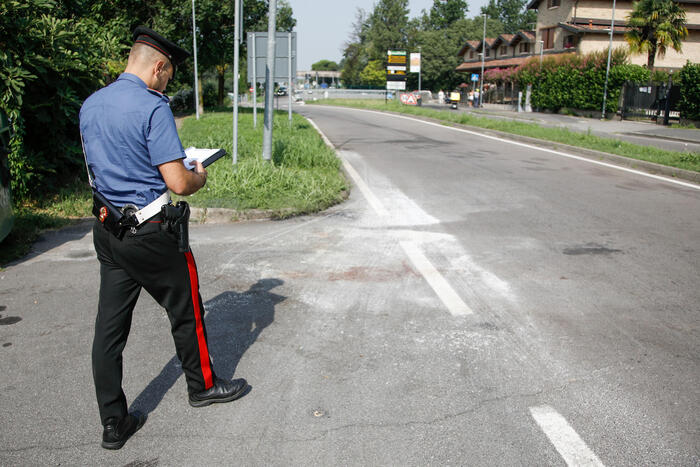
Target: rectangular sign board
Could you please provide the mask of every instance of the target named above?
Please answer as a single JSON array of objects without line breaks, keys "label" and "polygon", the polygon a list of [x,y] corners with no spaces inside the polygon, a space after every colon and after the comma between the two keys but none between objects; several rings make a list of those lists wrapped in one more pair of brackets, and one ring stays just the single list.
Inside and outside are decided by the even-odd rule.
[{"label": "rectangular sign board", "polygon": [[413,73],[418,73],[420,72],[421,64],[421,54],[419,53],[411,53],[410,56],[410,72]]},{"label": "rectangular sign board", "polygon": [[[404,51],[397,51],[387,50],[387,65],[386,69],[387,89],[405,89],[406,74],[407,68],[407,53]],[[399,82],[403,83],[403,87],[389,87],[390,82]]]},{"label": "rectangular sign board", "polygon": [[[247,69],[248,81],[252,83],[253,75],[253,65],[255,62],[255,77],[257,82],[265,83],[265,71],[267,63],[267,32],[247,32]],[[289,82],[288,60],[289,50],[289,37],[290,33],[282,32],[277,32],[275,36],[275,74],[274,81],[278,82]],[[291,32],[292,68],[292,81],[296,76],[297,67],[296,64],[296,53],[297,43],[296,32]],[[255,54],[255,58],[253,58],[253,50]]]},{"label": "rectangular sign board", "polygon": [[404,81],[387,81],[386,84],[386,89],[389,90],[405,90],[406,88],[406,82]]}]

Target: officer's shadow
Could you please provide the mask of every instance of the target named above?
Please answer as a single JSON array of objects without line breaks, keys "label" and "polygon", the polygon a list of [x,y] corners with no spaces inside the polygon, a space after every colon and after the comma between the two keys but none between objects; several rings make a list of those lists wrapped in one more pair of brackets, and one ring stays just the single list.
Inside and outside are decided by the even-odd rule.
[{"label": "officer's shadow", "polygon": [[[214,363],[213,367],[217,376],[223,379],[231,379],[243,354],[256,340],[264,328],[274,321],[275,306],[286,299],[286,297],[272,293],[272,289],[284,283],[282,280],[274,278],[260,280],[243,293],[225,292],[206,302],[205,306],[206,314],[205,319],[210,355]],[[181,364],[176,355],[161,369],[161,371],[133,401],[129,411],[138,410],[144,413],[151,413],[182,374]]]}]

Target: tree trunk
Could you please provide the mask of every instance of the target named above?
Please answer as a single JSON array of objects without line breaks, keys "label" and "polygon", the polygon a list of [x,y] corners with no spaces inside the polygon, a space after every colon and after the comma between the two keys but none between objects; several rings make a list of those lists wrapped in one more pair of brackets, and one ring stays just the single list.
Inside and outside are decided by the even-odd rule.
[{"label": "tree trunk", "polygon": [[653,71],[655,61],[656,51],[656,47],[652,46],[648,52],[648,60],[647,64],[649,71]]}]

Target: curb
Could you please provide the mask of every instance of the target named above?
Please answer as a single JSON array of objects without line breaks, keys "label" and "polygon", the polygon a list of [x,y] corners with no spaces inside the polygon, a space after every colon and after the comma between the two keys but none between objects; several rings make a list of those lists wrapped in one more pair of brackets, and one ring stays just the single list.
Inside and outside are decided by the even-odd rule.
[{"label": "curb", "polygon": [[443,121],[438,119],[391,111],[375,111],[400,116],[405,116],[433,123],[460,128],[492,136],[523,143],[536,145],[550,149],[567,152],[590,159],[609,162],[618,165],[656,175],[661,175],[684,180],[700,184],[700,172],[691,171],[627,157],[599,151],[577,147],[561,143],[508,133],[469,125]]}]

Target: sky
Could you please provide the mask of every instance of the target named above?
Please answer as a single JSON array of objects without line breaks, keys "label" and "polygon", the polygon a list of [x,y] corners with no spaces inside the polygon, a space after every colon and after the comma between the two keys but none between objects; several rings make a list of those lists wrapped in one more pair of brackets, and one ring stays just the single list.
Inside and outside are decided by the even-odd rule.
[{"label": "sky", "polygon": [[[342,51],[343,45],[349,37],[357,8],[361,8],[368,12],[372,11],[376,0],[357,0],[353,1],[339,0],[314,1],[310,0],[288,0],[293,10],[293,14],[297,21],[296,29],[297,35],[297,70],[310,70],[312,64],[322,59],[326,59],[338,62],[342,59]],[[411,18],[419,16],[423,9],[429,10],[434,0],[409,0],[410,14]],[[486,4],[489,0],[467,0],[469,9],[465,17],[473,17],[479,14],[481,7]],[[456,44],[456,48],[464,44]]]}]

